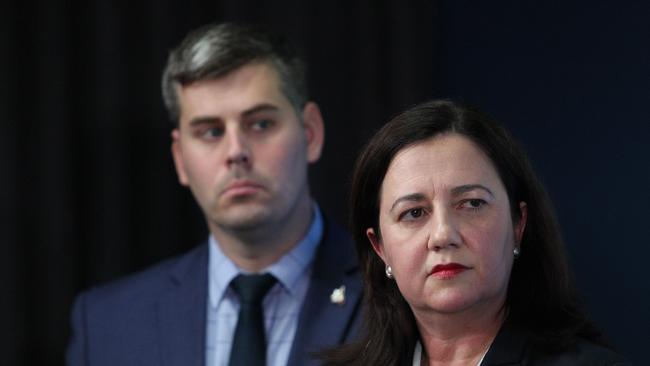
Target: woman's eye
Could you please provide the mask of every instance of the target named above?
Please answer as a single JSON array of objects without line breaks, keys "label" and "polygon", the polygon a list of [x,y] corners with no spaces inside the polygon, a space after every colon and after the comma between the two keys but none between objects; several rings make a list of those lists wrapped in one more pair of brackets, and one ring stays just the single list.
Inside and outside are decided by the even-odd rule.
[{"label": "woman's eye", "polygon": [[404,212],[400,217],[400,219],[405,220],[413,220],[421,217],[424,213],[422,208],[413,208],[415,209],[410,209]]},{"label": "woman's eye", "polygon": [[468,208],[470,209],[477,210],[483,207],[486,203],[483,199],[470,199],[463,202],[462,207]]}]

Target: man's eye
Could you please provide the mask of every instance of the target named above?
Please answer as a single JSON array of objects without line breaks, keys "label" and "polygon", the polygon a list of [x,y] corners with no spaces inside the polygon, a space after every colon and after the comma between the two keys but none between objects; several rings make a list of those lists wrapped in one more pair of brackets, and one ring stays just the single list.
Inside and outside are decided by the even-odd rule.
[{"label": "man's eye", "polygon": [[206,130],[202,133],[203,137],[211,138],[223,136],[224,132],[225,131],[221,128],[213,127],[215,128],[210,128]]},{"label": "man's eye", "polygon": [[262,119],[255,121],[251,126],[253,130],[259,131],[267,129],[271,127],[272,127],[273,123],[271,120],[267,119]]},{"label": "man's eye", "polygon": [[424,213],[423,209],[421,208],[414,208],[406,211],[400,215],[400,219],[409,221],[410,220],[414,220],[421,217]]}]

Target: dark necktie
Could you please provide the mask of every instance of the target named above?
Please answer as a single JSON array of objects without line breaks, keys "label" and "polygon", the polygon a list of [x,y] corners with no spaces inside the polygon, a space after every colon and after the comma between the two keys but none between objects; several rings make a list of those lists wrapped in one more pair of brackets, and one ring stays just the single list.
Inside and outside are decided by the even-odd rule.
[{"label": "dark necktie", "polygon": [[266,362],[266,347],[265,330],[262,303],[263,298],[276,281],[275,277],[270,274],[255,274],[251,275],[239,275],[233,279],[230,285],[233,290],[238,294],[240,301],[240,306],[239,315],[234,335],[232,347],[229,362],[229,366],[264,366]]}]

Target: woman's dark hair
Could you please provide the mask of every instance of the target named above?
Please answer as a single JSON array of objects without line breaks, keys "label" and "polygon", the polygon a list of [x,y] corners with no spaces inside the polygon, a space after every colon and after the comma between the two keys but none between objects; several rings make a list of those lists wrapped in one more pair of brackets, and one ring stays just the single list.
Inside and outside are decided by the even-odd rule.
[{"label": "woman's dark hair", "polygon": [[549,199],[522,150],[505,129],[477,110],[446,100],[439,100],[420,104],[396,116],[374,135],[358,158],[353,175],[351,195],[351,225],[365,283],[365,305],[363,333],[359,342],[332,350],[324,354],[325,364],[368,365],[399,365],[410,364],[415,344],[419,337],[412,311],[400,292],[395,281],[386,277],[384,263],[372,248],[366,236],[366,230],[371,227],[380,237],[379,218],[380,196],[382,184],[390,163],[398,152],[409,146],[445,133],[459,134],[473,141],[492,161],[505,187],[509,199],[513,222],[520,220],[519,202],[526,202],[528,209],[527,222],[521,244],[521,255],[514,262],[510,277],[504,309],[508,321],[529,331],[540,346],[555,349],[565,348],[579,335],[604,345],[596,330],[581,310],[572,283],[559,228]]}]

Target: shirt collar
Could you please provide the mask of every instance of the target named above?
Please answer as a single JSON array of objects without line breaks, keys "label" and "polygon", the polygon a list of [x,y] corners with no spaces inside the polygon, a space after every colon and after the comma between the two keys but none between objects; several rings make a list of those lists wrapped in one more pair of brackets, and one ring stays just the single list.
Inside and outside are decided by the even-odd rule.
[{"label": "shirt collar", "polygon": [[[417,343],[416,344],[413,357],[412,366],[419,366],[421,365],[422,353],[422,346],[419,340],[415,342]],[[481,366],[482,363],[489,349],[489,347],[483,354],[479,361],[478,360],[477,366]]]},{"label": "shirt collar", "polygon": [[[301,277],[308,269],[313,259],[317,247],[321,240],[323,233],[323,219],[318,205],[313,203],[313,216],[311,224],[307,233],[295,247],[272,264],[259,273],[271,273],[290,295],[294,295],[296,285]],[[246,272],[239,268],[224,254],[215,238],[210,234],[209,241],[209,298],[211,307],[216,307],[223,297],[231,281],[239,274]]]}]

